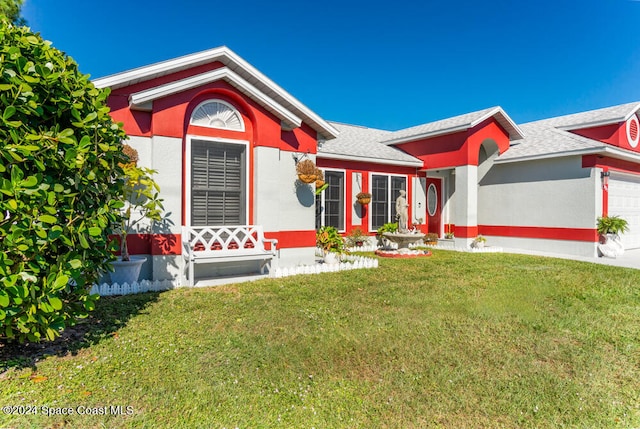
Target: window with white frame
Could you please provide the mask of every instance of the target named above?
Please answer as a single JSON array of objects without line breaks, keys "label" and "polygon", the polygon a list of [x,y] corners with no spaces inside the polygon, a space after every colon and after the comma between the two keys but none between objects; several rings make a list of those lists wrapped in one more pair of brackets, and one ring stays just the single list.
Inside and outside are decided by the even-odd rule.
[{"label": "window with white frame", "polygon": [[395,202],[399,195],[400,190],[407,191],[407,180],[406,176],[400,176],[377,174],[371,174],[371,189],[372,199],[370,207],[370,212],[371,230],[376,230],[386,223],[396,222],[396,215]]},{"label": "window with white frame", "polygon": [[230,104],[221,100],[213,99],[215,100],[208,100],[198,105],[192,113],[190,123],[194,125],[212,128],[225,129],[239,131],[244,131],[244,123],[241,114]]},{"label": "window with white frame", "polygon": [[244,225],[246,221],[246,149],[245,144],[226,143],[215,141],[192,139],[191,143],[190,206],[190,216],[191,226]]},{"label": "window with white frame", "polygon": [[325,190],[316,196],[316,229],[325,226],[332,226],[342,231],[345,229],[345,171],[324,170],[324,176],[325,182],[328,186]]}]

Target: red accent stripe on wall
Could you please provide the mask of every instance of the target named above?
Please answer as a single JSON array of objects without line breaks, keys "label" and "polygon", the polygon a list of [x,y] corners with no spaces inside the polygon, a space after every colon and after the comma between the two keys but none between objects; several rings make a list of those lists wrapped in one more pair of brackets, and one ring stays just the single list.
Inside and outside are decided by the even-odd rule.
[{"label": "red accent stripe on wall", "polygon": [[478,226],[466,226],[456,225],[455,228],[455,237],[462,238],[475,238],[478,234]]},{"label": "red accent stripe on wall", "polygon": [[[524,238],[548,239],[563,240],[593,242],[598,242],[598,236],[596,228],[570,228],[548,227],[518,226],[479,225],[478,228],[480,234],[490,236],[498,236]],[[460,227],[456,226],[456,233]]]},{"label": "red accent stripe on wall", "polygon": [[181,246],[181,234],[129,234],[127,237],[128,249],[130,254],[135,255],[143,254],[150,255],[179,255],[182,253]]},{"label": "red accent stripe on wall", "polygon": [[278,248],[289,248],[312,247],[316,246],[316,230],[300,230],[298,231],[290,231],[264,232],[265,238],[276,239],[278,240]]}]

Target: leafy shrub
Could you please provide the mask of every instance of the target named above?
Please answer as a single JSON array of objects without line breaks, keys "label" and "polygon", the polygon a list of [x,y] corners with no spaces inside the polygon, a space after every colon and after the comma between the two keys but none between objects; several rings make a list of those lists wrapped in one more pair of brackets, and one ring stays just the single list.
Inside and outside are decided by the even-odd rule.
[{"label": "leafy shrub", "polygon": [[324,226],[317,231],[316,236],[317,246],[321,248],[324,252],[334,252],[341,253],[344,249],[344,241],[342,237],[336,228],[332,226]]},{"label": "leafy shrub", "polygon": [[353,247],[357,246],[358,244],[367,240],[368,236],[363,231],[360,227],[355,227],[357,228],[352,229],[350,233],[345,237],[348,246]]},{"label": "leafy shrub", "polygon": [[438,234],[434,233],[427,233],[425,236],[424,241],[427,243],[437,243],[439,238]]},{"label": "leafy shrub", "polygon": [[629,230],[628,223],[626,220],[618,216],[606,216],[597,218],[597,232],[602,235],[607,234],[618,234],[626,232]]},{"label": "leafy shrub", "polygon": [[388,232],[393,233],[398,231],[398,224],[396,223],[386,223],[376,231],[378,236],[382,236],[384,232]]},{"label": "leafy shrub", "polygon": [[109,91],[96,89],[87,75],[80,74],[74,61],[25,27],[15,27],[0,16],[0,183],[0,338],[23,341],[53,340],[65,326],[72,324],[93,309],[97,297],[88,293],[101,273],[110,268],[115,243],[108,242],[114,226],[119,223],[123,182],[121,164],[129,160],[122,150],[121,141],[127,137],[121,127],[113,123],[105,103]]}]

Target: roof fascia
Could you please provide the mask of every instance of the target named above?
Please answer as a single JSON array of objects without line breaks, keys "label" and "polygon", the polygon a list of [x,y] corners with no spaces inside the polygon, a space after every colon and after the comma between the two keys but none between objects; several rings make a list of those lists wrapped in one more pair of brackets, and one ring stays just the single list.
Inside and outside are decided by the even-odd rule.
[{"label": "roof fascia", "polygon": [[525,156],[515,158],[503,159],[498,158],[493,162],[496,164],[503,164],[526,161],[538,160],[580,155],[591,155],[596,154],[607,155],[615,158],[633,162],[640,163],[640,154],[631,153],[611,146],[602,146],[604,147],[575,150],[573,151],[566,151],[548,154]]},{"label": "roof fascia", "polygon": [[403,137],[382,141],[383,144],[388,145],[395,145],[414,141],[438,136],[456,133],[457,132],[465,131],[471,127],[470,123],[458,126],[426,132],[409,136]]},{"label": "roof fascia", "polygon": [[325,153],[318,151],[316,155],[317,158],[330,159],[336,160],[351,161],[388,165],[403,166],[408,167],[419,168],[423,167],[423,161],[404,161],[376,158],[347,155],[335,154],[329,153]]},{"label": "roof fascia", "polygon": [[445,135],[468,130],[490,118],[498,115],[502,118],[502,122],[499,118],[495,118],[509,134],[510,140],[516,140],[524,138],[524,133],[510,117],[504,111],[501,107],[496,107],[479,118],[475,120],[461,125],[413,135],[384,141],[383,143],[387,145],[395,145],[423,139]]},{"label": "roof fascia", "polygon": [[[492,117],[499,116],[501,117],[503,121],[500,121],[500,119],[496,119],[501,125],[509,134],[509,140],[518,140],[524,138],[524,133],[518,126],[506,113],[501,107],[497,107],[492,110],[482,117],[471,123],[471,127],[473,127]],[[505,121],[508,126],[506,126],[501,122]],[[511,128],[512,132],[508,132]]]},{"label": "roof fascia", "polygon": [[132,110],[150,110],[153,101],[165,97],[203,85],[220,80],[224,80],[245,94],[279,118],[290,128],[296,128],[300,126],[302,122],[300,118],[260,91],[227,67],[223,67],[218,69],[146,90],[131,94],[129,97],[129,105]]}]

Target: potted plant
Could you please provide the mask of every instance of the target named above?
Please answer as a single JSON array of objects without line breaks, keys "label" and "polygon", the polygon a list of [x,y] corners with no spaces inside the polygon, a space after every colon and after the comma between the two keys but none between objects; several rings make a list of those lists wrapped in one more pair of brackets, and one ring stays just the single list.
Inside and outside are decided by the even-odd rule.
[{"label": "potted plant", "polygon": [[629,229],[628,222],[624,219],[618,216],[605,216],[597,218],[597,231],[600,236],[598,248],[603,256],[612,257],[622,256],[624,253],[624,247],[621,241],[620,234],[627,232]]},{"label": "potted plant", "polygon": [[361,192],[356,195],[356,199],[358,203],[362,205],[366,205],[370,203],[371,201],[372,196],[370,193],[366,192]]},{"label": "potted plant", "polygon": [[386,248],[392,247],[390,241],[382,235],[387,232],[392,233],[398,232],[398,223],[386,223],[378,229],[376,235],[380,244]]},{"label": "potted plant", "polygon": [[478,235],[473,241],[471,245],[471,247],[479,249],[484,248],[487,239],[481,235]]},{"label": "potted plant", "polygon": [[317,178],[317,168],[314,162],[309,159],[305,159],[296,163],[296,170],[298,178],[301,182],[309,184],[315,182]]},{"label": "potted plant", "polygon": [[163,209],[162,201],[159,197],[159,187],[152,177],[157,171],[137,166],[138,156],[137,151],[128,145],[124,145],[123,152],[129,156],[130,162],[121,166],[125,174],[125,181],[122,199],[122,220],[119,226],[120,242],[120,257],[112,264],[115,271],[110,274],[112,282],[122,284],[126,282],[130,284],[138,280],[142,264],[146,261],[145,257],[129,255],[127,237],[142,220],[146,219],[153,221],[161,221]]},{"label": "potted plant", "polygon": [[326,226],[319,229],[316,234],[316,242],[318,247],[322,249],[325,263],[336,263],[338,260],[338,255],[344,251],[344,240],[335,227],[330,226]]},{"label": "potted plant", "polygon": [[438,234],[434,233],[427,233],[424,240],[426,245],[437,245],[438,239]]},{"label": "potted plant", "polygon": [[362,230],[360,227],[356,227],[345,237],[347,242],[348,246],[353,247],[362,247],[367,239],[368,237]]}]

